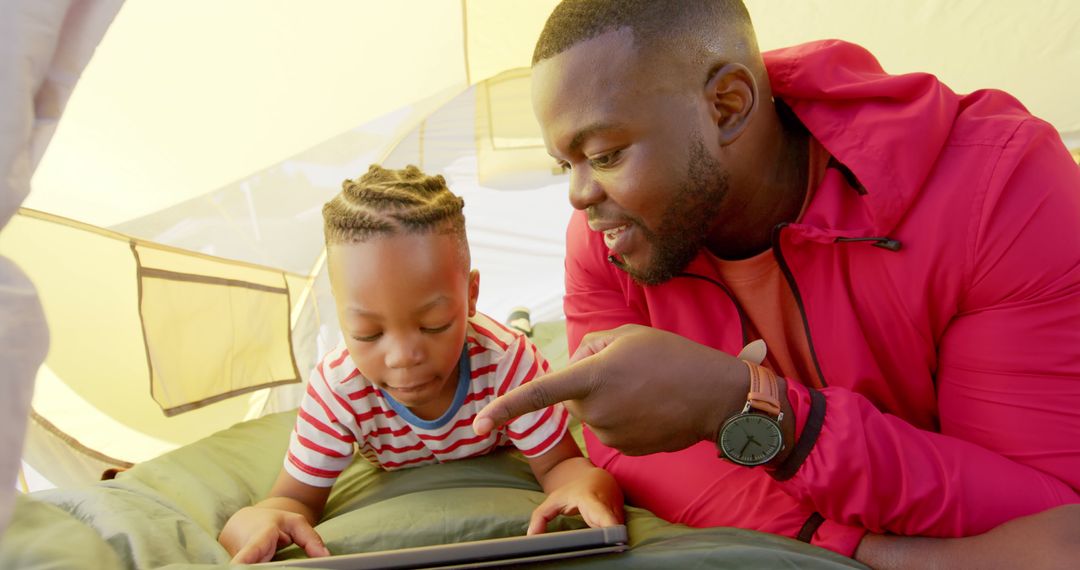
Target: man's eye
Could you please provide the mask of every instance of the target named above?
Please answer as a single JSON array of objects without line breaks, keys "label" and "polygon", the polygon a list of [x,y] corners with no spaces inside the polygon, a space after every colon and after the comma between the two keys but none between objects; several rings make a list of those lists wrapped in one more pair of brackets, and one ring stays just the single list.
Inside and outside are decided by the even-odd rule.
[{"label": "man's eye", "polygon": [[568,173],[571,169],[571,165],[564,161],[556,161],[555,168],[559,171],[564,174]]},{"label": "man's eye", "polygon": [[376,334],[364,336],[353,336],[352,338],[357,341],[362,342],[373,342],[379,339],[382,335],[382,333],[376,333]]},{"label": "man's eye", "polygon": [[620,154],[620,150],[611,152],[588,159],[591,165],[597,168],[606,168],[612,166],[617,160]]},{"label": "man's eye", "polygon": [[430,334],[435,334],[443,332],[449,329],[452,323],[447,324],[442,326],[429,328],[427,327],[422,327],[421,330],[422,332]]}]

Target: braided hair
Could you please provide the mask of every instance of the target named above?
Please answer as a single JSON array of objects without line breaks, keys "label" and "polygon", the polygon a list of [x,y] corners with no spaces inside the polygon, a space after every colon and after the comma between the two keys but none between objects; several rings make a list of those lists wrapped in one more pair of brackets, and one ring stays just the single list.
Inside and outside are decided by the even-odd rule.
[{"label": "braided hair", "polygon": [[399,170],[390,170],[373,163],[365,174],[358,178],[345,180],[342,185],[342,191],[323,207],[325,241],[327,245],[365,242],[376,237],[410,233],[435,232],[459,237],[467,261],[468,249],[463,211],[464,200],[450,191],[442,175],[428,176],[413,164]]}]

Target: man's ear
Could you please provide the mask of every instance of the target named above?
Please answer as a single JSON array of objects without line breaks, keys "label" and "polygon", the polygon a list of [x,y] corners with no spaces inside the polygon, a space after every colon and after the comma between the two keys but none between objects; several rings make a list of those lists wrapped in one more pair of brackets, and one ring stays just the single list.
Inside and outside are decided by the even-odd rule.
[{"label": "man's ear", "polygon": [[468,314],[469,317],[474,317],[476,313],[476,305],[479,293],[480,277],[479,270],[474,269],[469,272],[469,291]]},{"label": "man's ear", "polygon": [[758,105],[759,92],[753,75],[747,67],[738,63],[728,63],[714,70],[705,87],[705,94],[709,103],[713,122],[717,126],[716,134],[720,146],[731,144],[743,133],[749,124]]}]

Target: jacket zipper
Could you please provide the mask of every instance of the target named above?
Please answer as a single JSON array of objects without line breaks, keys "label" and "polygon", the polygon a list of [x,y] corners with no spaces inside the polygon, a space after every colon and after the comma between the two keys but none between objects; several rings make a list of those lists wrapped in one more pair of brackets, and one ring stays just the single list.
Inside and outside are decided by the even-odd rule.
[{"label": "jacket zipper", "polygon": [[785,222],[775,226],[772,233],[772,248],[780,269],[788,283],[800,312],[810,352],[811,357],[822,388],[828,386],[821,369],[812,338],[805,307],[793,275],[783,255],[780,244],[781,231],[790,224]]}]

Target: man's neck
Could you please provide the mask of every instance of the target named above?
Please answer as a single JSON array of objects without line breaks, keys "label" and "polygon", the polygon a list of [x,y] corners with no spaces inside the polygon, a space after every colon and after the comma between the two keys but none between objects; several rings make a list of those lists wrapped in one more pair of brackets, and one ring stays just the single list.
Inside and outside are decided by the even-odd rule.
[{"label": "man's neck", "polygon": [[774,170],[775,177],[772,189],[772,202],[775,206],[769,223],[770,245],[772,229],[777,225],[796,221],[803,207],[809,187],[810,158],[809,153],[810,134],[786,104],[777,99],[776,103],[777,115],[780,119],[782,143],[777,162],[779,167]]},{"label": "man's neck", "polygon": [[810,134],[785,104],[777,100],[772,132],[757,161],[759,168],[747,170],[752,176],[742,180],[732,180],[732,185],[739,185],[746,201],[737,219],[727,220],[726,227],[718,228],[720,235],[708,241],[707,246],[711,253],[722,259],[736,260],[752,257],[772,247],[772,231],[778,224],[794,222],[801,211],[808,188],[809,148]]}]

